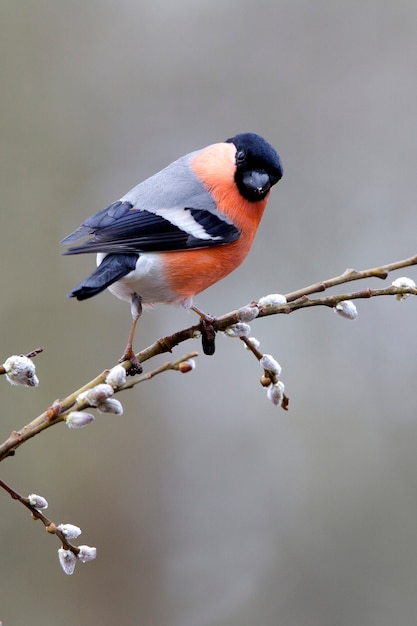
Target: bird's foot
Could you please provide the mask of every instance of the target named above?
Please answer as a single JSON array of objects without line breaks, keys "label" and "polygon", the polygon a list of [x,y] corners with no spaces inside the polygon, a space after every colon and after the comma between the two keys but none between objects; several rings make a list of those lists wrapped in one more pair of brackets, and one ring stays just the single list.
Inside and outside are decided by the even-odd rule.
[{"label": "bird's foot", "polygon": [[128,370],[127,368],[127,373],[130,377],[142,373],[143,368],[139,360],[136,356],[131,347],[127,346],[127,347],[121,358],[119,359],[119,363],[122,363],[126,361],[130,361],[130,366]]}]

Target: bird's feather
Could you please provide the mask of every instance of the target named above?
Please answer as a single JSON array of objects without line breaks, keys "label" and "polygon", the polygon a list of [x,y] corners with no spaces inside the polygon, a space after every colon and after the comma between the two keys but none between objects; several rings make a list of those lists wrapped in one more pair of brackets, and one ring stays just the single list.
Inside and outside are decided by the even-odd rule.
[{"label": "bird's feather", "polygon": [[[83,222],[79,228],[60,242],[66,244],[72,243],[87,235],[93,235],[90,239],[79,245],[70,248],[63,254],[76,254],[90,252],[132,252],[180,250],[205,247],[233,242],[239,238],[240,230],[226,217],[220,214],[210,193],[190,169],[189,164],[190,159],[196,152],[179,159],[163,170],[136,186],[118,201],[94,214]],[[173,180],[179,182],[175,185],[171,184]]]},{"label": "bird's feather", "polygon": [[79,300],[84,300],[100,293],[116,281],[135,269],[137,260],[139,255],[135,254],[109,254],[104,258],[102,262],[91,275],[84,280],[66,295],[69,297],[75,297]]}]

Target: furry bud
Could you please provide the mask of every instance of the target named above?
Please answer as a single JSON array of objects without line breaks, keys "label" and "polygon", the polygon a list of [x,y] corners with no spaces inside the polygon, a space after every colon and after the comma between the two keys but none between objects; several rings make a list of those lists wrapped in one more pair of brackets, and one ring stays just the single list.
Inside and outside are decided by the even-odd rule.
[{"label": "furry bud", "polygon": [[357,309],[354,303],[350,300],[345,300],[339,302],[334,308],[335,313],[339,314],[340,316],[350,320],[357,320],[358,315]]},{"label": "furry bud", "polygon": [[8,358],[3,365],[8,382],[14,385],[19,385],[31,387],[37,386],[39,385],[39,381],[35,373],[35,365],[32,360],[25,356],[12,355]]},{"label": "furry bud", "polygon": [[58,556],[60,564],[65,574],[72,575],[74,571],[76,563],[77,558],[71,550],[67,550],[62,547],[58,549]]}]

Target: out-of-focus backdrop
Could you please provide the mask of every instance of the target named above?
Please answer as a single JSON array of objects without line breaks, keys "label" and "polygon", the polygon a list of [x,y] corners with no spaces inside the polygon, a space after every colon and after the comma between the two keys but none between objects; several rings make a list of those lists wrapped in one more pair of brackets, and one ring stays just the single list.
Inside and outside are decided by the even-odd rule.
[{"label": "out-of-focus backdrop", "polygon": [[[340,273],[347,267],[364,269],[417,253],[417,6],[412,2],[250,0],[55,1],[3,0],[0,9],[1,91],[1,137],[0,288],[1,358],[42,345],[46,352],[35,360],[41,384],[37,390],[13,388],[1,379],[1,439],[117,360],[125,343],[130,321],[129,307],[107,293],[82,304],[65,298],[65,293],[93,269],[93,257],[62,257],[59,241],[85,218],[182,154],[249,129],[263,134],[282,154],[285,176],[275,189],[250,257],[236,273],[197,298],[202,309],[219,315],[268,293],[287,292]],[[258,382],[261,368],[237,341],[219,335],[215,357],[199,356],[196,370],[186,376],[170,372],[124,395],[124,416],[102,416],[81,432],[57,426],[28,443],[2,465],[2,477],[22,493],[39,492],[51,502],[48,512],[55,521],[81,525],[83,543],[98,547],[96,562],[78,566],[72,578],[62,574],[56,555],[58,543],[1,491],[0,619],[4,624],[188,626],[387,626],[417,623],[417,497],[416,302],[382,298],[358,303],[359,320],[347,322],[323,308],[253,322],[252,332],[281,363],[290,403],[289,413],[271,406]],[[144,347],[159,337],[191,324],[193,316],[173,307],[161,307],[141,319],[136,345]],[[201,347],[197,342],[181,346],[175,354]]]}]

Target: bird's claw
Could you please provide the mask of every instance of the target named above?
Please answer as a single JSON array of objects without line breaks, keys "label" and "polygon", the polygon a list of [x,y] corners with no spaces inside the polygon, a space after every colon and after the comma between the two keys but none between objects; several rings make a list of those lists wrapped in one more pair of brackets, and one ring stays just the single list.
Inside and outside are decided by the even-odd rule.
[{"label": "bird's claw", "polygon": [[127,375],[132,376],[143,373],[143,368],[139,360],[134,353],[132,349],[130,352],[126,351],[119,360],[119,363],[122,363],[126,361],[130,361],[130,366],[127,370]]}]

